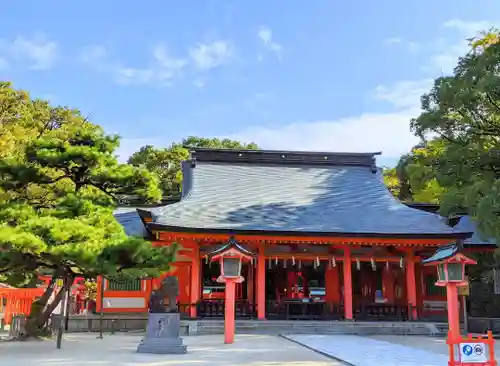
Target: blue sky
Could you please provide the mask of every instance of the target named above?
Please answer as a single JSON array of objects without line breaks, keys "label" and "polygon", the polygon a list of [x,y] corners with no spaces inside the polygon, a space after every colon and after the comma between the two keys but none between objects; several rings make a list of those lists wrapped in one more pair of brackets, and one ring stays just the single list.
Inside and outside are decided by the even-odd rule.
[{"label": "blue sky", "polygon": [[145,144],[165,146],[186,136],[227,137],[256,142],[264,148],[341,151],[383,151],[380,164],[392,164],[417,141],[408,130],[409,118],[418,115],[419,96],[428,89],[432,78],[451,71],[457,57],[467,50],[465,38],[500,22],[500,5],[497,0],[348,1],[244,0],[123,1],[119,2],[89,0],[84,2],[47,0],[38,2],[24,0],[3,4],[0,16],[0,79],[14,81],[16,87],[27,89],[35,96],[50,99],[53,103],[72,106],[92,115],[92,121],[123,137],[120,155],[122,159]]}]

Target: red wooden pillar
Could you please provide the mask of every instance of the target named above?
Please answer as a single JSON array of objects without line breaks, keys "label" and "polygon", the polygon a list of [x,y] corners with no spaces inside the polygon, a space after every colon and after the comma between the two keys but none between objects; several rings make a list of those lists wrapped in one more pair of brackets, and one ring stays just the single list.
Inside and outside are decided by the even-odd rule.
[{"label": "red wooden pillar", "polygon": [[385,265],[382,273],[383,293],[384,298],[387,299],[388,304],[394,304],[395,302],[395,283],[394,278],[391,267],[387,268]]},{"label": "red wooden pillar", "polygon": [[254,265],[251,261],[248,264],[248,272],[246,282],[247,280],[247,299],[251,304],[255,303],[254,294]]},{"label": "red wooden pillar", "polygon": [[409,250],[407,254],[406,259],[406,288],[408,305],[411,307],[411,314],[409,314],[412,320],[417,320],[417,295],[416,286],[415,263],[415,259],[413,250]]},{"label": "red wooden pillar", "polygon": [[263,242],[259,248],[258,258],[257,265],[257,316],[259,320],[264,320],[266,316],[265,313],[265,305],[266,301],[265,294],[266,275],[265,258],[265,248]]},{"label": "red wooden pillar", "polygon": [[289,298],[294,297],[294,287],[298,282],[298,277],[296,272],[292,271],[288,271],[287,273],[287,277],[286,290],[285,297]]},{"label": "red wooden pillar", "polygon": [[353,320],[353,310],[352,287],[352,273],[351,250],[348,246],[344,250],[343,270],[344,284],[344,316],[346,320]]},{"label": "red wooden pillar", "polygon": [[197,318],[197,305],[200,299],[201,287],[200,289],[201,281],[201,262],[199,252],[199,247],[196,242],[194,245],[191,269],[190,298],[190,302],[189,313],[191,318]]},{"label": "red wooden pillar", "polygon": [[459,313],[458,292],[456,283],[449,282],[446,284],[447,298],[447,308],[449,328],[449,332],[453,339],[460,339],[460,323],[459,319],[460,317]]},{"label": "red wooden pillar", "polygon": [[330,263],[328,268],[325,273],[325,286],[326,294],[325,298],[327,303],[331,305],[340,303],[340,286],[339,279],[340,281],[338,267],[333,267],[331,263]]},{"label": "red wooden pillar", "polygon": [[102,312],[101,307],[103,307],[102,301],[100,300],[104,299],[104,293],[106,290],[106,281],[102,276],[98,276],[97,281],[96,305],[96,312]]},{"label": "red wooden pillar", "polygon": [[415,263],[416,284],[417,300],[417,304],[420,310],[423,308],[424,290],[423,275],[423,269],[420,263]]},{"label": "red wooden pillar", "polygon": [[224,335],[224,342],[227,344],[234,344],[235,326],[235,301],[236,297],[235,288],[235,278],[226,278],[225,295],[225,317],[224,326],[225,330]]}]

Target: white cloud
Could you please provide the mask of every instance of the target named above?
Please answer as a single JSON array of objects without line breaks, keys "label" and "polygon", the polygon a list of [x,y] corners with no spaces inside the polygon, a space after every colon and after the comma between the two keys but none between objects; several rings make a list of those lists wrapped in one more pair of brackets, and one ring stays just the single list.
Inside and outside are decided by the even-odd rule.
[{"label": "white cloud", "polygon": [[392,38],[387,38],[384,42],[385,45],[392,45],[401,44],[403,41],[403,39],[399,37],[390,37]]},{"label": "white cloud", "polygon": [[270,28],[263,26],[261,27],[260,27],[257,34],[258,36],[264,44],[266,48],[275,53],[277,57],[281,60],[282,59],[283,49],[282,45],[281,45],[275,41],[274,42],[272,31]]},{"label": "white cloud", "polygon": [[421,95],[429,91],[432,85],[433,81],[432,79],[425,79],[417,81],[401,81],[391,86],[380,85],[375,88],[372,95],[375,100],[383,101],[389,103],[397,110],[413,109],[419,106],[419,103]]},{"label": "white cloud", "polygon": [[444,23],[444,27],[457,29],[470,37],[474,36],[478,33],[482,31],[487,31],[496,24],[493,22],[483,20],[481,21],[466,21],[459,19],[453,19]]},{"label": "white cloud", "polygon": [[170,54],[167,49],[164,45],[160,44],[154,48],[153,52],[154,58],[162,71],[161,75],[164,77],[170,77],[174,74],[178,72],[187,65],[187,60],[180,58],[175,57]]},{"label": "white cloud", "polygon": [[[366,152],[383,151],[383,160],[394,160],[405,153],[420,140],[409,131],[409,121],[420,113],[420,95],[429,90],[432,80],[418,80],[416,81],[402,81],[390,86],[379,85],[372,91],[368,93],[371,98],[387,103],[393,109],[388,113],[364,113],[360,115],[339,119],[297,122],[276,127],[252,126],[234,134],[219,137],[226,137],[246,142],[257,142],[262,148],[292,150]],[[136,139],[130,138],[122,140],[119,154],[122,160],[126,160],[128,156],[146,144],[160,146],[170,143],[154,137]],[[257,93],[254,97],[258,99],[267,99],[270,95],[263,93]]]},{"label": "white cloud", "polygon": [[229,137],[247,142],[254,141],[264,148],[325,151],[342,151],[355,152],[382,151],[385,158],[395,158],[408,151],[419,140],[409,130],[409,120],[419,114],[419,98],[422,93],[428,90],[430,80],[399,82],[391,86],[379,86],[369,94],[375,99],[387,102],[395,109],[391,112],[383,113],[366,113],[356,116],[339,119],[302,122],[298,122],[275,128],[260,126],[251,127]]},{"label": "white cloud", "polygon": [[[281,126],[269,127],[262,125],[251,126],[231,135],[218,137],[227,137],[246,142],[254,141],[264,148],[271,149],[280,149],[364,152],[371,151],[383,151],[382,161],[395,161],[403,154],[408,152],[420,140],[409,131],[409,121],[420,114],[420,96],[431,89],[433,79],[399,81],[391,85],[379,85],[367,94],[371,99],[386,104],[389,108],[387,112],[368,112],[344,118],[294,122],[286,121]],[[455,42],[448,37],[434,41],[439,44],[438,52],[431,53],[428,60],[432,65],[432,77],[439,75],[436,66],[450,70],[456,65],[456,58],[468,51],[466,38],[474,36],[478,31],[489,29],[490,22],[469,22],[454,20],[444,23],[446,29],[454,30]],[[127,139],[123,154],[135,151],[145,144],[158,142],[156,137],[149,139]],[[392,40],[392,44],[406,43],[411,52],[411,42]],[[272,41],[272,33],[263,33],[264,39]],[[413,43],[415,48],[420,45]]]},{"label": "white cloud", "polygon": [[[134,84],[147,84],[161,86],[166,86],[171,85],[174,80],[182,74],[184,70],[192,71],[196,70],[205,72],[228,62],[233,55],[233,46],[228,41],[216,41],[206,44],[199,44],[189,50],[189,56],[183,57],[174,56],[165,45],[160,44],[152,49],[150,60],[145,66],[139,67],[128,65],[112,59],[110,54],[106,48],[102,46],[93,46],[85,48],[80,55],[80,60],[97,71],[112,75],[114,79],[117,83],[125,85]],[[192,84],[200,88],[204,86],[206,80],[198,74]]]},{"label": "white cloud", "polygon": [[167,85],[176,77],[187,64],[187,60],[170,55],[165,46],[160,44],[153,49],[151,59],[148,65],[144,67],[134,67],[126,65],[111,59],[109,53],[105,47],[97,45],[85,48],[80,55],[80,60],[97,71],[111,74],[116,82],[123,85],[138,84],[144,84]]},{"label": "white cloud", "polygon": [[28,61],[31,69],[40,70],[46,70],[52,68],[59,58],[59,47],[57,42],[49,40],[47,36],[43,34],[38,34],[31,38],[28,38],[23,36],[19,36],[10,41],[4,39],[0,40],[0,52],[2,52],[2,63],[4,66],[9,63],[9,58],[18,61]]},{"label": "white cloud", "polygon": [[383,44],[389,47],[395,46],[399,46],[407,49],[410,53],[415,54],[419,52],[422,46],[418,43],[413,41],[408,41],[402,38],[398,37],[392,37],[384,40]]},{"label": "white cloud", "polygon": [[155,71],[150,68],[143,69],[127,67],[119,67],[114,70],[115,80],[120,84],[126,85],[133,84],[146,84],[150,83],[154,81],[155,75]]},{"label": "white cloud", "polygon": [[194,86],[201,89],[202,88],[205,86],[206,82],[206,80],[202,78],[198,78],[194,80],[193,83]]},{"label": "white cloud", "polygon": [[233,47],[230,42],[221,40],[205,44],[201,43],[190,49],[189,54],[191,58],[194,62],[197,68],[204,70],[208,70],[214,68],[223,64],[227,62],[232,57],[233,53]]},{"label": "white cloud", "polygon": [[443,24],[444,27],[454,32],[455,37],[454,41],[451,41],[440,38],[435,42],[435,48],[438,50],[430,57],[430,64],[427,68],[434,69],[438,69],[445,74],[451,73],[456,65],[459,57],[465,55],[469,48],[468,39],[472,38],[479,35],[481,31],[488,31],[496,23],[488,21],[466,21],[458,19],[452,19]]},{"label": "white cloud", "polygon": [[80,54],[80,59],[83,63],[96,65],[95,64],[103,62],[105,58],[106,58],[108,53],[106,48],[104,46],[100,45],[95,45],[93,46],[85,47]]}]

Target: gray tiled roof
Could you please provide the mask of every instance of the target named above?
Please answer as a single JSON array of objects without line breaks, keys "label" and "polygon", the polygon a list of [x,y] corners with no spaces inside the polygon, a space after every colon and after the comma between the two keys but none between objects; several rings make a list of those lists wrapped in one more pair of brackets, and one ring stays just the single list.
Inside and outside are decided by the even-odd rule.
[{"label": "gray tiled roof", "polygon": [[458,252],[458,247],[455,245],[447,245],[447,246],[437,249],[435,253],[430,257],[422,261],[423,264],[427,263],[438,262],[446,259],[452,256]]},{"label": "gray tiled roof", "polygon": [[492,238],[486,238],[481,234],[477,225],[474,221],[470,216],[463,216],[455,226],[455,229],[473,232],[472,236],[464,241],[464,245],[489,245],[496,246],[496,240]]},{"label": "gray tiled roof", "polygon": [[151,210],[154,224],[173,229],[203,229],[314,233],[332,233],[411,235],[451,235],[469,232],[448,227],[440,216],[408,207],[394,199],[384,184],[381,175],[364,166],[323,166],[262,164],[224,163],[197,161],[195,167],[185,164],[184,186],[183,197],[180,202]]},{"label": "gray tiled roof", "polygon": [[143,223],[137,212],[137,207],[120,207],[115,210],[114,215],[116,219],[123,227],[127,235],[132,236],[138,236],[142,237],[145,233],[145,228]]}]

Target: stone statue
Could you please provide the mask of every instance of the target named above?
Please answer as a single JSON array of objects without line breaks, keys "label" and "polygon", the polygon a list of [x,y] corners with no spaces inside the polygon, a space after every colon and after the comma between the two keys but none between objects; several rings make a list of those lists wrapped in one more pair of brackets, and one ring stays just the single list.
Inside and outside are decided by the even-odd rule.
[{"label": "stone statue", "polygon": [[180,337],[180,315],[177,309],[176,298],[179,294],[178,281],[176,277],[172,276],[167,276],[162,282],[160,287],[151,294],[149,301],[149,309],[148,322],[145,336],[137,348],[137,352],[141,353],[164,354],[183,354],[187,352],[187,348]]},{"label": "stone statue", "polygon": [[178,313],[176,299],[179,294],[178,283],[177,277],[173,276],[166,276],[162,282],[160,287],[156,290],[152,292],[149,301],[149,313]]}]

